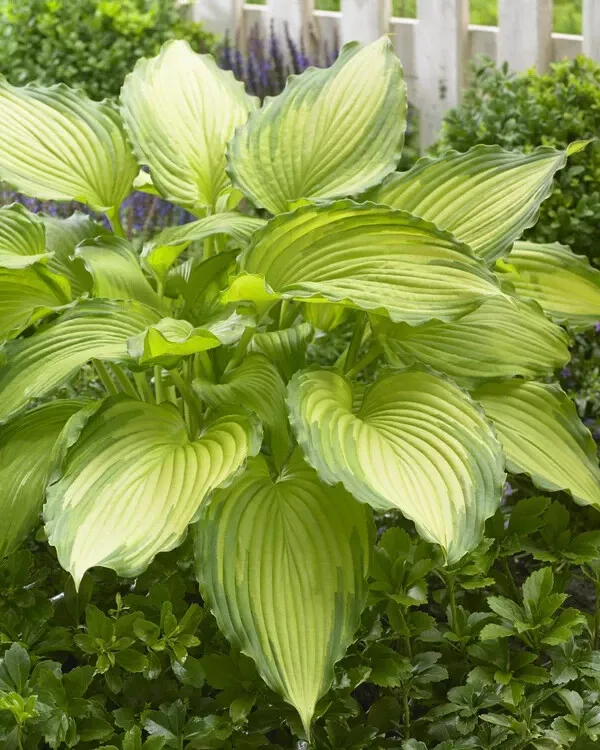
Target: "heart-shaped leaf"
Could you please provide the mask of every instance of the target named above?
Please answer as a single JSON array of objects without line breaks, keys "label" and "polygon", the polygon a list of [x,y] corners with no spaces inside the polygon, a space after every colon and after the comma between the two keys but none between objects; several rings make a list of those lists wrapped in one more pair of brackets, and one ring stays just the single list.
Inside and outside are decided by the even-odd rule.
[{"label": "heart-shaped leaf", "polygon": [[197,55],[185,41],[174,40],[164,44],[158,56],[138,61],[133,71],[126,77],[121,93],[123,116],[140,162],[149,166],[153,184],[165,198],[194,212],[207,208],[215,210],[218,198],[232,188],[225,171],[225,146],[237,127],[245,122],[250,111],[256,108],[258,100],[245,94],[244,84],[236,80],[231,72],[220,69],[211,55]]},{"label": "heart-shaped leaf", "polygon": [[442,546],[451,564],[480,543],[484,522],[498,509],[504,477],[504,459],[501,446],[477,405],[452,382],[420,367],[384,375],[362,393],[363,387],[354,387],[344,376],[333,370],[311,369],[296,374],[288,386],[288,403],[292,425],[308,460],[315,468],[323,481],[333,484],[341,481],[355,497],[381,511],[396,509],[412,520],[423,537]]},{"label": "heart-shaped leaf", "polygon": [[169,550],[180,544],[206,495],[238,471],[248,456],[259,451],[261,440],[260,427],[250,416],[235,413],[219,416],[205,427],[201,435],[193,439],[188,436],[181,414],[172,404],[157,405],[116,397],[106,401],[83,425],[76,421],[63,434],[63,445],[56,448],[64,453],[59,476],[51,477],[44,514],[49,541],[55,547],[62,566],[70,572],[78,586],[86,570],[94,566],[109,567],[122,576],[133,576],[143,571],[158,552]]},{"label": "heart-shaped leaf", "polygon": [[224,300],[246,299],[269,302],[282,297],[302,300],[329,301],[389,316],[393,320],[417,325],[432,319],[454,320],[474,310],[489,297],[503,295],[495,277],[467,247],[430,223],[404,212],[369,203],[360,204],[348,200],[320,206],[308,205],[275,218],[253,236],[251,247],[241,256],[240,267],[245,274],[235,278],[225,295]]},{"label": "heart-shaped leaf", "polygon": [[381,339],[391,363],[397,367],[406,367],[418,361],[448,375],[468,387],[478,382],[519,375],[529,379],[549,374],[569,361],[568,338],[565,332],[546,318],[540,308],[535,304],[508,298],[489,299],[475,311],[452,323],[434,321],[415,327],[402,323],[395,324],[384,318],[372,316],[372,328]]},{"label": "heart-shaped leaf", "polygon": [[76,200],[87,204],[96,211],[106,211],[119,206],[131,190],[138,168],[124,133],[121,119],[111,103],[91,101],[80,92],[61,84],[49,88],[30,84],[24,87],[11,86],[5,79],[0,79],[0,177],[24,194],[44,200],[52,199],[65,201]]},{"label": "heart-shaped leaf", "polygon": [[491,383],[482,386],[473,392],[473,397],[482,404],[486,414],[493,423],[504,448],[509,470],[514,473],[527,473],[538,487],[544,490],[568,490],[579,504],[590,504],[600,508],[600,474],[595,444],[589,431],[581,422],[574,404],[557,385],[512,380],[502,383]]},{"label": "heart-shaped leaf", "polygon": [[20,203],[0,208],[0,268],[15,269],[24,268],[40,262],[48,262],[49,255],[46,250],[44,224],[38,217],[29,213]]},{"label": "heart-shaped leaf", "polygon": [[215,493],[197,526],[196,541],[197,572],[201,590],[217,619],[218,624],[234,646],[253,658],[263,679],[297,709],[308,735],[317,700],[329,689],[333,679],[333,666],[344,654],[354,635],[367,595],[366,579],[372,543],[373,525],[367,508],[356,501],[339,486],[332,488],[324,485],[296,451],[279,476],[273,477],[263,456],[251,460],[246,470],[230,486]]},{"label": "heart-shaped leaf", "polygon": [[292,76],[282,94],[267,100],[261,109],[251,115],[246,126],[238,130],[229,146],[228,165],[233,181],[256,205],[264,207],[274,214],[286,211],[299,199],[315,200],[354,195],[378,183],[396,167],[401,154],[406,124],[406,91],[400,63],[387,36],[365,47],[356,43],[347,44],[333,65],[329,69],[310,68],[298,76]]},{"label": "heart-shaped leaf", "polygon": [[435,159],[423,158],[409,171],[393,175],[374,193],[374,200],[412,213],[434,222],[438,227],[448,230],[489,263],[508,252],[514,241],[536,222],[540,205],[551,194],[554,174],[566,165],[568,155],[582,150],[588,142],[578,140],[562,152],[545,146],[527,154],[505,150],[495,145],[478,145],[464,153],[450,151]]}]

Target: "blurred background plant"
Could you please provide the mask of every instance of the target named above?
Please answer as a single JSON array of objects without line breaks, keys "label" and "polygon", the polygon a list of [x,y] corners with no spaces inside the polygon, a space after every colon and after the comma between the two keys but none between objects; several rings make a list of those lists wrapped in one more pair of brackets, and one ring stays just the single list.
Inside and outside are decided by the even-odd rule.
[{"label": "blurred background plant", "polygon": [[93,99],[118,96],[124,78],[140,57],[155,55],[166,40],[173,38],[186,39],[197,52],[213,51],[216,39],[199,24],[186,19],[175,0],[0,0],[0,72],[13,84],[20,85],[33,81],[46,85],[61,82],[81,88]]},{"label": "blurred background plant", "polygon": [[[498,68],[489,60],[480,61],[472,67],[472,82],[465,93],[460,107],[449,112],[445,119],[440,141],[434,149],[438,153],[449,148],[463,152],[478,144],[497,144],[506,148],[530,151],[542,144],[562,148],[574,140],[596,138],[600,128],[600,64],[581,56],[552,64],[547,74],[539,75],[534,70],[522,75],[514,75],[504,66]],[[556,174],[552,196],[541,205],[539,222],[524,235],[535,242],[559,242],[569,245],[577,253],[587,254],[592,262],[598,264],[600,259],[600,145],[595,141],[583,153],[570,157],[568,167]]]}]

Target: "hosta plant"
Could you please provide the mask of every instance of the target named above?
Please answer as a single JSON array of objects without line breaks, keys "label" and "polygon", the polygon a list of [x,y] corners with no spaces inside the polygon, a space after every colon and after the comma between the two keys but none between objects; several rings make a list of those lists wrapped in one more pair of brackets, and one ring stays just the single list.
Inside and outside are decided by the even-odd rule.
[{"label": "hosta plant", "polygon": [[[527,473],[543,490],[568,490],[575,502],[600,507],[600,477],[593,441],[566,395],[548,379],[569,360],[565,325],[579,331],[600,318],[600,274],[567,248],[518,242],[551,190],[553,176],[584,143],[560,151],[544,147],[525,155],[485,146],[420,161],[409,173],[394,173],[402,150],[406,103],[402,69],[387,38],[368,46],[349,43],[333,66],[293,76],[282,94],[259,105],[232,76],[182,42],[169,42],[155,58],[141,60],[122,86],[120,110],[61,85],[49,88],[0,84],[0,177],[22,193],[42,199],[79,200],[109,217],[113,232],[78,213],[65,220],[30,214],[17,204],[0,209],[0,328],[3,341],[0,381],[0,555],[11,553],[42,519],[46,536],[78,587],[88,569],[102,565],[128,578],[142,573],[157,554],[175,548],[193,532],[200,592],[232,646],[253,658],[265,682],[297,709],[308,737],[317,701],[332,683],[333,668],[351,642],[365,604],[375,512],[399,511],[425,540],[438,544],[441,561],[451,569],[482,540],[484,523],[499,506],[506,471]],[[135,186],[158,194],[195,214],[196,221],[162,231],[139,250],[122,233],[118,207]],[[318,347],[343,319],[355,325],[348,346],[332,367],[307,366],[308,342]],[[104,390],[101,398],[52,398],[90,362]],[[367,383],[363,373],[375,362],[376,378]]]}]

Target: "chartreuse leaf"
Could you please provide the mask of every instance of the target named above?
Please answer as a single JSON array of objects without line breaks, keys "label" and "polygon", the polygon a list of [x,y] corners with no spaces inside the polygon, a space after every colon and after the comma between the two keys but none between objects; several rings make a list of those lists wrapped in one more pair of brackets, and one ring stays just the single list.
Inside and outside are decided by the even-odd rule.
[{"label": "chartreuse leaf", "polygon": [[80,367],[92,358],[115,361],[130,359],[127,352],[127,339],[161,319],[159,314],[145,305],[132,301],[84,300],[31,337],[10,342],[2,350],[3,365],[0,369],[0,423],[22,408],[31,400],[45,395],[74,375]]},{"label": "chartreuse leaf", "polygon": [[255,333],[249,345],[249,350],[263,354],[275,363],[286,382],[291,378],[294,372],[305,367],[307,346],[313,335],[313,327],[306,322],[293,327],[272,331],[263,331]]},{"label": "chartreuse leaf", "polygon": [[0,177],[24,194],[41,199],[76,200],[87,204],[96,211],[105,211],[118,206],[131,191],[138,168],[124,133],[121,118],[110,103],[92,101],[80,92],[60,84],[48,88],[31,84],[24,87],[14,87],[2,78],[0,84]]},{"label": "chartreuse leaf", "polygon": [[314,328],[323,331],[331,331],[337,327],[346,320],[349,311],[343,305],[326,303],[320,304],[306,303],[303,307],[303,316]]},{"label": "chartreuse leaf", "polygon": [[236,80],[231,72],[220,69],[211,55],[197,55],[185,41],[177,40],[165,43],[157,57],[140,60],[125,80],[121,93],[123,117],[140,162],[149,167],[153,184],[165,198],[194,212],[207,207],[214,209],[220,196],[232,188],[225,171],[225,148],[236,127],[245,123],[250,111],[256,108],[258,100],[246,94],[243,83]]},{"label": "chartreuse leaf", "polygon": [[264,424],[276,464],[280,467],[290,451],[290,440],[285,399],[285,384],[274,363],[261,354],[249,354],[238,367],[228,373],[217,383],[204,379],[196,379],[193,384],[194,389],[204,403],[216,408],[241,404],[255,412]]},{"label": "chartreuse leaf", "polygon": [[387,36],[365,47],[357,43],[347,44],[334,64],[328,69],[310,68],[300,75],[291,77],[282,94],[267,101],[260,110],[251,115],[246,125],[238,130],[229,145],[228,170],[235,184],[256,204],[275,214],[285,211],[298,199],[326,199],[356,194],[378,183],[395,168],[401,154],[406,124],[406,91],[400,63]]},{"label": "chartreuse leaf", "polygon": [[213,215],[179,226],[167,227],[145,244],[142,255],[143,259],[148,265],[162,279],[181,254],[192,242],[202,240],[218,234],[224,234],[230,236],[238,245],[243,246],[247,245],[253,233],[265,224],[265,220],[235,213],[222,213]]},{"label": "chartreuse leaf", "polygon": [[547,319],[537,304],[505,298],[492,298],[473,312],[452,323],[434,321],[415,327],[402,323],[393,323],[380,316],[372,316],[372,328],[380,338],[390,361],[395,367],[405,367],[419,361],[450,376],[462,384],[470,386],[479,381],[511,377],[515,375],[531,378],[549,374],[569,361],[568,338],[564,331]]},{"label": "chartreuse leaf", "polygon": [[527,242],[517,242],[505,262],[500,262],[497,267],[500,278],[510,281],[519,296],[536,301],[556,323],[565,323],[574,330],[584,330],[600,319],[600,271],[591,267],[587,258],[573,253],[568,247],[557,244],[539,244]]},{"label": "chartreuse leaf", "polygon": [[308,735],[317,700],[329,689],[333,678],[333,666],[344,654],[354,635],[368,593],[365,581],[368,569],[373,527],[368,509],[356,501],[339,485],[333,488],[324,485],[296,450],[278,477],[273,477],[263,456],[251,460],[246,470],[229,487],[217,491],[206,506],[196,534],[197,573],[202,593],[216,617],[220,628],[234,646],[253,658],[261,675],[268,685],[297,709]]},{"label": "chartreuse leaf", "polygon": [[451,151],[436,159],[423,158],[408,172],[392,175],[375,193],[374,200],[412,213],[434,222],[439,227],[449,231],[472,248],[481,257],[490,262],[507,253],[514,241],[536,222],[540,205],[551,193],[554,173],[565,166],[568,156],[581,150],[588,142],[577,141],[563,151],[543,146],[528,154],[504,150],[498,146],[479,145],[464,153]]},{"label": "chartreuse leaf", "polygon": [[7,338],[13,338],[30,325],[71,302],[71,290],[67,280],[49,271],[39,264],[21,269],[10,269],[0,268],[0,343]]},{"label": "chartreuse leaf", "polygon": [[99,237],[113,236],[105,227],[95,221],[89,216],[80,212],[76,212],[64,219],[46,215],[41,215],[45,230],[46,240],[46,247],[50,255],[47,268],[55,273],[63,275],[69,280],[74,298],[92,290],[93,282],[92,277],[86,269],[82,259],[75,257],[75,249],[82,242]]},{"label": "chartreuse leaf", "polygon": [[188,321],[180,319],[164,318],[149,327],[144,331],[130,338],[128,342],[128,350],[131,356],[141,364],[161,364],[168,368],[174,367],[180,358],[221,346],[235,343],[241,336],[247,327],[256,325],[256,319],[252,312],[246,309],[230,305],[223,308],[216,314],[201,325],[196,327]]},{"label": "chartreuse leaf", "polygon": [[563,391],[556,385],[511,380],[506,382],[485,384],[473,392],[473,398],[481,403],[487,415],[494,425],[506,455],[508,469],[514,473],[527,473],[538,487],[544,490],[567,490],[578,503],[594,505],[600,509],[600,475],[595,444],[589,432],[579,419],[575,406]]},{"label": "chartreuse leaf", "polygon": [[275,300],[281,296],[301,300],[329,301],[386,315],[395,321],[404,321],[416,326],[431,319],[454,320],[474,310],[488,298],[502,294],[496,280],[468,248],[432,224],[407,213],[368,203],[361,204],[346,200],[323,206],[309,205],[275,218],[253,236],[251,245],[239,260],[243,274],[234,278],[224,300],[247,299],[262,301]]},{"label": "chartreuse leaf", "polygon": [[[64,457],[58,480],[49,486],[44,514],[49,541],[55,547],[62,566],[71,573],[77,586],[86,570],[94,566],[109,567],[124,576],[133,576],[143,571],[158,552],[172,549],[180,543],[206,495],[240,469],[247,457],[259,451],[261,439],[260,428],[252,417],[239,413],[223,414],[207,425],[197,438],[189,438],[181,413],[171,404],[156,405],[115,396],[107,400],[85,423],[63,433]],[[72,434],[78,428],[80,435]]]},{"label": "chartreuse leaf", "polygon": [[47,262],[49,256],[46,252],[44,226],[41,220],[37,216],[29,213],[21,204],[14,204],[0,208],[0,268],[19,269],[41,262]]},{"label": "chartreuse leaf", "polygon": [[341,481],[355,497],[381,511],[397,509],[414,522],[424,539],[438,543],[445,550],[449,563],[455,562],[480,542],[485,521],[498,507],[504,478],[502,449],[478,406],[455,384],[425,369],[414,368],[381,377],[362,394],[343,376],[334,370],[312,369],[297,373],[288,386],[288,403],[292,426],[309,462],[314,466],[323,481],[332,484]]},{"label": "chartreuse leaf", "polygon": [[81,400],[57,400],[27,412],[0,428],[0,558],[11,553],[36,526],[42,507],[53,446],[67,420],[87,403]]},{"label": "chartreuse leaf", "polygon": [[131,244],[125,239],[110,235],[82,241],[75,250],[75,256],[82,259],[86,268],[93,278],[93,293],[95,297],[110,299],[133,299],[159,310],[163,307],[163,303],[142,272],[138,258]]}]

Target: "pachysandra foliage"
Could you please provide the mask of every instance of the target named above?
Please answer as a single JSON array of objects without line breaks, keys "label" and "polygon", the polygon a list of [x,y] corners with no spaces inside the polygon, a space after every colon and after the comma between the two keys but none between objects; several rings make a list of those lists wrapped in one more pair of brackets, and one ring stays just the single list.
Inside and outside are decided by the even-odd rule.
[{"label": "pachysandra foliage", "polygon": [[[16,88],[0,82],[0,177],[29,196],[80,201],[108,215],[113,231],[79,213],[66,220],[34,215],[15,205],[0,210],[0,555],[11,551],[36,527],[41,509],[49,541],[78,586],[91,566],[105,566],[124,576],[138,575],[159,552],[177,547],[194,522],[198,581],[224,635],[254,660],[264,681],[297,709],[308,737],[317,702],[331,686],[334,666],[352,640],[365,600],[373,526],[371,511],[399,512],[454,565],[481,542],[485,522],[499,506],[505,470],[527,473],[544,490],[568,490],[576,502],[600,507],[600,475],[591,438],[565,394],[546,380],[568,360],[566,327],[580,331],[600,317],[600,274],[567,248],[518,242],[550,191],[552,176],[583,143],[562,151],[544,147],[525,156],[489,146],[421,161],[405,174],[394,173],[404,137],[406,98],[401,67],[386,38],[368,46],[348,44],[333,67],[293,76],[283,94],[259,106],[238,81],[182,42],[169,42],[156,58],[140,61],[123,86],[120,111],[62,86]],[[120,225],[119,206],[136,183],[196,213],[197,221],[162,231],[139,251]],[[308,351],[341,324],[354,324],[353,336],[333,367],[309,365]],[[53,394],[90,362],[98,375],[94,400],[53,400]],[[264,209],[259,217],[235,210],[238,205]],[[377,373],[366,384],[368,366]]]}]

